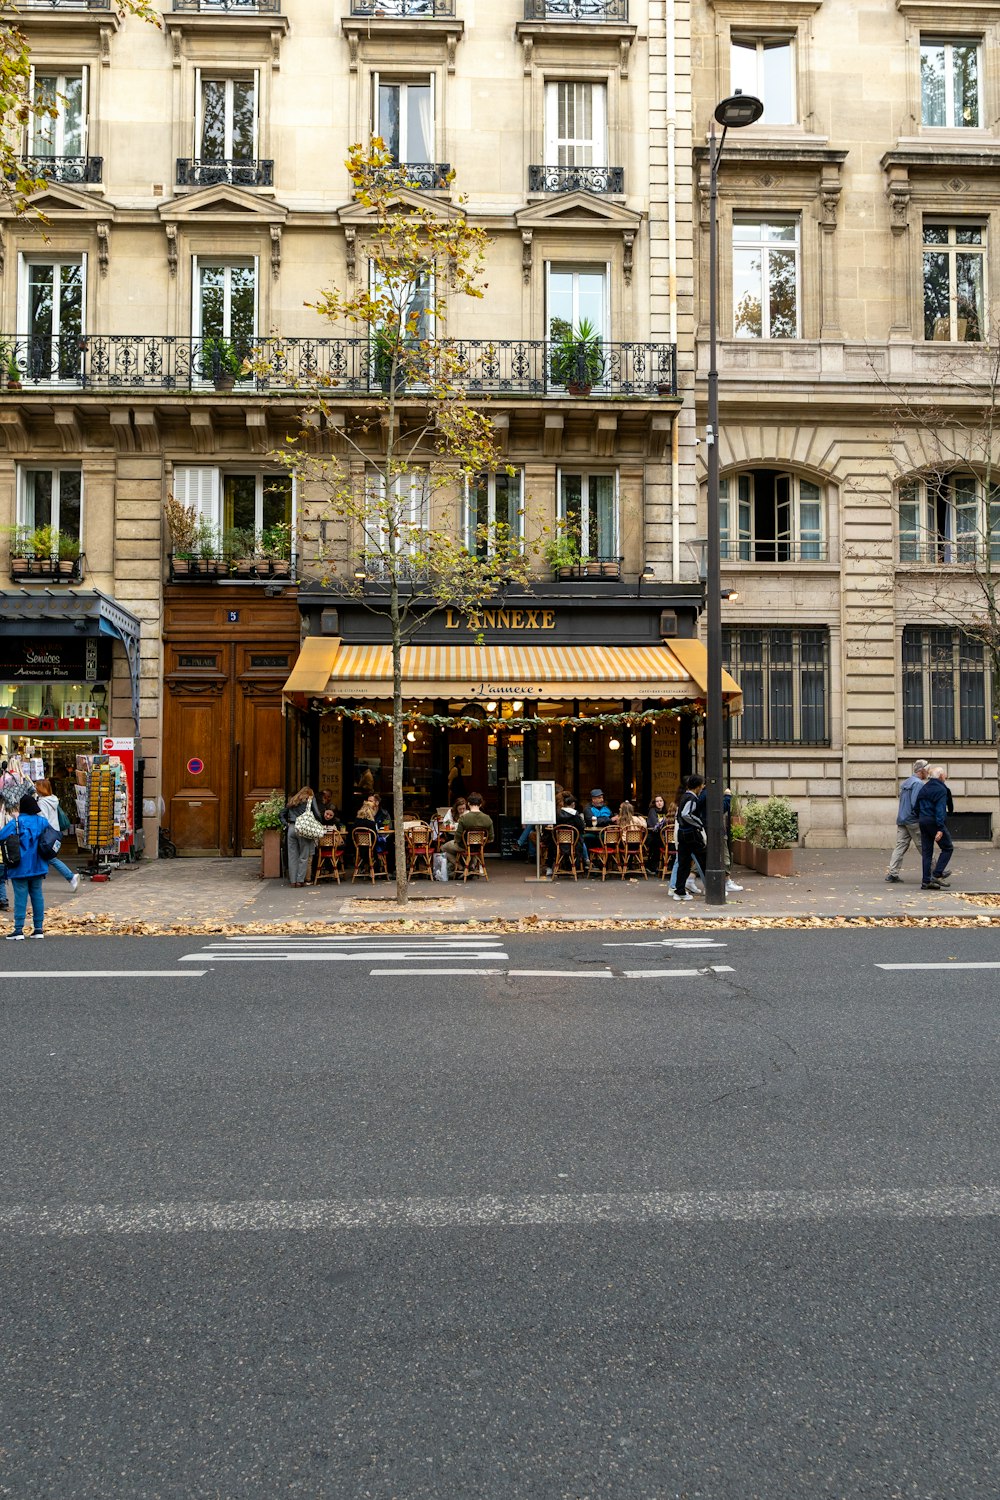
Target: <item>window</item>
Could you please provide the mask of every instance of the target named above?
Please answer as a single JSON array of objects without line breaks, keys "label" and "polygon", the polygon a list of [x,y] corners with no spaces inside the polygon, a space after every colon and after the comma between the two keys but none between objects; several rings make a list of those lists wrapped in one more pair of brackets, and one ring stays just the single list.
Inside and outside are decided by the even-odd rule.
[{"label": "window", "polygon": [[398,575],[417,578],[426,572],[430,513],[430,477],[424,470],[415,470],[392,478],[389,499],[385,499],[383,474],[370,474],[368,480],[368,517],[364,525],[363,548],[367,571],[370,577],[387,576],[389,569],[390,536],[394,535]]},{"label": "window", "polygon": [[564,266],[548,263],[547,270],[548,329],[550,340],[557,341],[568,333],[578,330],[583,321],[587,320],[602,339],[607,337],[608,322],[607,269],[603,266]]},{"label": "window", "polygon": [[50,158],[63,156],[78,157],[86,155],[87,75],[85,69],[72,72],[33,72],[32,97],[36,109],[55,109],[55,115],[32,115],[28,125],[28,154]]},{"label": "window", "polygon": [[33,380],[75,380],[79,374],[81,354],[80,340],[84,330],[85,290],[85,256],[71,258],[35,259],[22,262],[22,272],[19,325],[27,340],[27,374]]},{"label": "window", "polygon": [[829,744],[827,709],[829,697],[829,634],[827,628],[745,627],[723,630],[723,651],[725,663],[740,685],[744,696],[744,712],[733,720],[733,743],[761,745],[774,744]]},{"label": "window", "polygon": [[762,563],[767,562],[818,561],[825,559],[824,508],[821,491],[817,484],[794,475],[767,469],[761,469],[722,478],[720,482],[720,522],[723,559]]},{"label": "window", "polygon": [[245,352],[252,344],[256,326],[256,261],[211,262],[198,258],[195,262],[195,291],[194,328],[195,336],[207,340],[229,340],[238,353]]},{"label": "window", "polygon": [[402,82],[384,82],[375,74],[374,87],[376,105],[377,133],[384,141],[395,162],[422,165],[430,164],[434,158],[434,101],[433,78]]},{"label": "window", "polygon": [[901,488],[899,498],[899,561],[942,564],[985,562],[988,544],[990,563],[1000,563],[1000,485],[993,485],[988,506],[983,484],[975,475],[961,473],[925,481],[910,481]]},{"label": "window", "polygon": [[939,341],[982,341],[984,326],[984,284],[986,233],[985,226],[924,223],[923,231],[923,274],[925,339]]},{"label": "window", "polygon": [[197,154],[205,163],[251,163],[257,158],[257,89],[256,74],[248,77],[213,78],[199,77],[196,126]]},{"label": "window", "polygon": [[993,736],[984,645],[958,629],[907,625],[902,634],[902,681],[904,742],[908,745],[991,743]]},{"label": "window", "polygon": [[222,480],[223,524],[225,530],[237,529],[246,532],[260,533],[281,526],[291,527],[293,523],[293,489],[291,475],[265,475],[250,473],[226,473]]},{"label": "window", "polygon": [[973,128],[980,126],[981,114],[980,91],[980,41],[972,38],[921,38],[920,50],[922,122],[927,127]]},{"label": "window", "polygon": [[545,160],[547,164],[569,167],[607,166],[606,120],[606,85],[597,83],[568,81],[548,82],[545,93]]},{"label": "window", "polygon": [[466,544],[468,551],[481,558],[490,557],[495,551],[497,525],[505,529],[505,539],[521,541],[523,528],[523,471],[517,469],[513,475],[501,471],[482,475],[466,484]]},{"label": "window", "polygon": [[787,36],[733,36],[731,40],[731,89],[737,91],[760,98],[764,105],[762,123],[766,125],[791,125],[796,118],[793,41]]},{"label": "window", "polygon": [[798,280],[799,220],[750,220],[735,218],[733,224],[733,275],[734,335],[738,338],[777,339],[798,337]]},{"label": "window", "polygon": [[559,518],[568,533],[577,539],[581,559],[617,561],[619,556],[619,503],[617,474],[598,474],[561,472],[559,476],[558,499]]},{"label": "window", "polygon": [[82,475],[79,468],[23,468],[19,469],[18,524],[33,531],[47,526],[78,543],[82,542]]}]

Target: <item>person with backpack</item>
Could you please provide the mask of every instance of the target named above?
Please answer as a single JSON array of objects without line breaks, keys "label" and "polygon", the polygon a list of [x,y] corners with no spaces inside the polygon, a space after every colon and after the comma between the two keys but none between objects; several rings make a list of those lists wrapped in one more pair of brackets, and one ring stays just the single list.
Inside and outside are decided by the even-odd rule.
[{"label": "person with backpack", "polygon": [[[42,779],[35,783],[39,811],[46,819],[61,843],[65,833],[69,831],[69,820],[63,812],[48,779]],[[53,868],[70,884],[71,890],[76,891],[80,883],[80,876],[69,868],[62,860],[54,856],[48,860],[49,867]]]},{"label": "person with backpack", "polygon": [[7,941],[22,941],[25,935],[23,930],[29,899],[32,907],[33,929],[32,938],[44,938],[44,900],[42,883],[47,873],[47,862],[39,845],[52,838],[52,831],[46,818],[42,816],[35,795],[23,797],[16,815],[0,829],[0,842],[16,837],[19,844],[19,859],[11,863],[9,873],[14,889],[14,931],[6,936]]}]

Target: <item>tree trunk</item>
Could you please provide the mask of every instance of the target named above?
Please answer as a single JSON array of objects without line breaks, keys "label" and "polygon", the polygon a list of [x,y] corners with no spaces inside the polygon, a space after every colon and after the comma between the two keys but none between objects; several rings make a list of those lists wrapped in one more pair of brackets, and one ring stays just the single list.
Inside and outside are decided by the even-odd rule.
[{"label": "tree trunk", "polygon": [[401,648],[402,640],[397,579],[392,573],[390,607],[392,631],[393,684],[393,719],[392,726],[393,748],[392,780],[393,798],[393,818],[396,895],[399,903],[406,904],[408,896],[406,849],[403,825],[404,817],[403,800],[404,730],[401,663]]}]

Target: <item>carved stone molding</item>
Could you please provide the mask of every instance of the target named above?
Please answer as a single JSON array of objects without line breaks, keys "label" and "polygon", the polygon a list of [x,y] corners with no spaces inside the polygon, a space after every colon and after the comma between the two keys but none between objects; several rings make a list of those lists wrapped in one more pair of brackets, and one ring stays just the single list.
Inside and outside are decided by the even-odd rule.
[{"label": "carved stone molding", "polygon": [[491,415],[491,421],[496,448],[501,455],[506,456],[509,448],[510,424],[509,413],[496,413]]},{"label": "carved stone molding", "polygon": [[271,247],[270,256],[272,276],[275,281],[279,278],[281,266],[282,234],[281,225],[271,223],[270,228],[270,237]]},{"label": "carved stone molding", "polygon": [[356,280],[357,258],[356,229],[348,225],[345,229],[346,251],[346,266],[348,278],[352,283]]},{"label": "carved stone molding", "polygon": [[212,454],[215,450],[215,431],[211,412],[205,409],[191,408],[189,415],[192,445],[199,454]]},{"label": "carved stone molding", "polygon": [[54,424],[63,452],[68,454],[80,451],[84,445],[84,435],[79,420],[78,413],[75,408],[59,408],[54,413]]},{"label": "carved stone molding", "polygon": [[210,678],[184,678],[169,673],[164,678],[171,695],[181,696],[220,697],[228,685],[228,677]]},{"label": "carved stone molding", "polygon": [[178,263],[177,224],[168,222],[164,225],[167,239],[167,258],[169,273],[172,278],[177,276]]},{"label": "carved stone molding", "polygon": [[31,436],[22,413],[16,410],[6,408],[0,410],[0,428],[7,451],[20,454],[28,452],[31,441]]},{"label": "carved stone molding", "polygon": [[98,244],[98,261],[101,277],[106,278],[108,274],[110,254],[110,223],[106,221],[99,221],[96,226],[96,232]]},{"label": "carved stone molding", "polygon": [[837,212],[842,189],[839,172],[834,176],[825,175],[821,178],[820,189],[821,210],[820,227],[824,233],[833,233],[837,226]]},{"label": "carved stone molding", "polygon": [[522,270],[523,280],[526,285],[530,284],[532,273],[532,246],[533,230],[522,230]]},{"label": "carved stone molding", "polygon": [[552,413],[545,416],[544,423],[543,452],[547,458],[559,457],[562,452],[563,441],[564,419],[562,413]]},{"label": "carved stone molding", "polygon": [[267,417],[264,411],[252,409],[248,407],[245,413],[248,445],[253,452],[262,453],[268,451],[268,434]]},{"label": "carved stone molding", "polygon": [[150,408],[133,408],[132,418],[137,448],[141,453],[152,454],[160,453],[162,437],[156,412]]},{"label": "carved stone molding", "polygon": [[624,279],[626,284],[631,286],[633,270],[635,231],[627,230],[623,232],[623,261],[622,266]]},{"label": "carved stone molding", "polygon": [[618,417],[614,415],[601,415],[598,419],[594,441],[595,451],[600,458],[611,458],[615,455],[618,424]]}]

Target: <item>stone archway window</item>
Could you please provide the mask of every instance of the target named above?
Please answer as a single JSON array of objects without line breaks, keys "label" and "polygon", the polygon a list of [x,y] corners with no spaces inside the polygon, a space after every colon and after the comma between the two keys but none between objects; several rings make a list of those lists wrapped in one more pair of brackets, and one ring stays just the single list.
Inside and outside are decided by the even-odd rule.
[{"label": "stone archway window", "polygon": [[759,563],[821,562],[827,559],[826,522],[826,500],[823,489],[814,481],[787,471],[759,467],[724,476],[720,481],[720,527],[723,561]]}]

